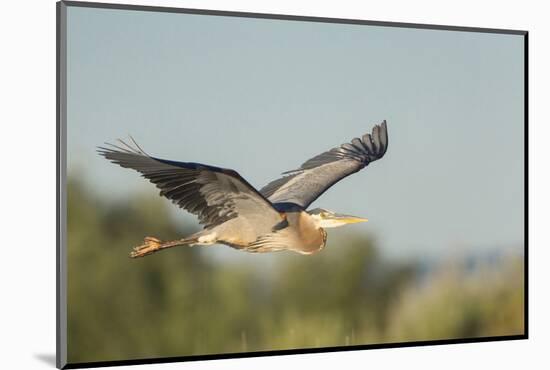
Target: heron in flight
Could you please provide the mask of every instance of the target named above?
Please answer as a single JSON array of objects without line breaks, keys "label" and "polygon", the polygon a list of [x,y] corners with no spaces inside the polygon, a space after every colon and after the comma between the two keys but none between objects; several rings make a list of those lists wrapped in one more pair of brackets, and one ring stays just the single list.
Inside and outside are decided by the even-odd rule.
[{"label": "heron in flight", "polygon": [[367,221],[367,219],[338,213],[319,208],[307,210],[308,206],[338,181],[364,168],[370,163],[383,157],[387,149],[388,141],[386,120],[379,125],[375,125],[370,133],[322,153],[306,161],[297,169],[283,173],[281,178],[274,180],[258,191],[235,171],[203,164],[168,160],[153,157],[144,152],[132,138],[132,146],[120,140],[120,146],[110,144],[106,147],[99,147],[98,152],[107,159],[125,168],[134,169],[160,189],[160,195],[169,199],[178,206],[197,216],[204,227],[201,231],[179,240],[165,242],[153,237],[145,237],[143,244],[134,248],[130,255],[135,258],[145,256],[161,250],[177,246],[224,244],[248,252],[270,252],[288,250],[306,255],[320,251],[326,244],[327,234],[324,229]]}]

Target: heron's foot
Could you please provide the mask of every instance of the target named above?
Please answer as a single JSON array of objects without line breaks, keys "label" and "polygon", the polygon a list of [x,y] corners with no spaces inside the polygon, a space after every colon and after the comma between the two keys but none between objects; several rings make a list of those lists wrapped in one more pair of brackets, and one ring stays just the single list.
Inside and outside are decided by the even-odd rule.
[{"label": "heron's foot", "polygon": [[133,258],[143,257],[147,255],[151,254],[161,249],[163,242],[156,238],[148,236],[144,238],[144,244],[141,245],[134,248],[132,252],[130,253],[130,257]]}]

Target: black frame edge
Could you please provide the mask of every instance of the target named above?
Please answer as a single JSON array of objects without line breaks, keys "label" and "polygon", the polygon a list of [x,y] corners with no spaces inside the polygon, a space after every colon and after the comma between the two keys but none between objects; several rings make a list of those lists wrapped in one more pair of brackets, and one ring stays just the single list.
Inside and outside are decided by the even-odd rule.
[{"label": "black frame edge", "polygon": [[524,102],[523,104],[524,124],[524,187],[523,191],[524,197],[524,210],[525,214],[523,215],[525,223],[523,227],[524,231],[524,251],[523,255],[524,261],[524,292],[523,321],[525,337],[529,338],[529,247],[529,160],[529,32],[525,32],[524,39],[524,47],[523,51],[524,63],[523,70],[524,74],[523,81],[523,94]]},{"label": "black frame edge", "polygon": [[150,364],[214,360],[242,358],[261,357],[288,355],[341,352],[354,351],[372,349],[398,348],[439,345],[461,344],[504,341],[515,340],[523,340],[527,339],[526,335],[512,335],[510,336],[468,338],[407,342],[386,343],[350,346],[333,347],[321,348],[312,348],[281,350],[252,352],[217,354],[169,357],[160,358],[121,360],[73,363],[69,363],[62,369],[70,369],[99,367],[122,366]]},{"label": "black frame edge", "polygon": [[118,4],[95,2],[87,2],[67,0],[61,1],[68,6],[94,8],[120,10],[149,11],[171,13],[179,13],[203,15],[264,19],[314,22],[365,25],[388,27],[410,28],[449,31],[456,31],[507,34],[518,35],[524,35],[528,32],[524,30],[497,29],[446,25],[436,25],[417,23],[393,22],[355,19],[292,15],[264,13],[258,13],[234,11],[228,11],[209,9],[183,8],[158,6],[135,5],[129,4]]}]

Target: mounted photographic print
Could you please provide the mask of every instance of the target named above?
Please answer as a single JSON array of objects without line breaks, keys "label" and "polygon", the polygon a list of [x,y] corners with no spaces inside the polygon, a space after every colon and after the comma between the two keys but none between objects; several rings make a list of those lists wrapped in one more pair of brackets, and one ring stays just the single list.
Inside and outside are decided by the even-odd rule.
[{"label": "mounted photographic print", "polygon": [[324,18],[74,2],[58,2],[58,260],[57,366],[69,368],[305,353],[527,338],[527,210],[527,31],[483,29]]}]

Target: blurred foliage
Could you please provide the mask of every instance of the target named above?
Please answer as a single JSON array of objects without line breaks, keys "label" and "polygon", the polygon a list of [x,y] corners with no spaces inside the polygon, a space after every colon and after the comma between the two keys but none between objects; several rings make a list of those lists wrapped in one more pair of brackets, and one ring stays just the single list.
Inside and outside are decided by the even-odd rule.
[{"label": "blurred foliage", "polygon": [[[169,240],[182,237],[182,230],[169,218],[167,202],[157,197],[137,196],[124,201],[106,203],[98,199],[75,179],[69,179],[68,191],[68,355],[70,362],[84,362],[297,348],[318,347],[453,338],[523,334],[523,260],[519,258],[504,258],[496,264],[468,272],[452,263],[444,263],[433,273],[421,273],[417,262],[400,263],[383,260],[373,240],[352,236],[331,243],[320,253],[309,257],[283,251],[271,268],[260,255],[252,255],[259,263],[224,263],[205,256],[204,249],[218,247],[181,247],[136,260],[128,258],[129,251],[147,235]],[[184,235],[196,230],[184,230]]]},{"label": "blurred foliage", "polygon": [[485,266],[465,276],[459,267],[449,262],[441,266],[431,277],[429,284],[420,287],[410,288],[403,292],[391,315],[394,319],[388,329],[388,337],[396,341],[426,340],[511,335],[523,334],[524,302],[523,258],[509,257],[495,266]]}]

